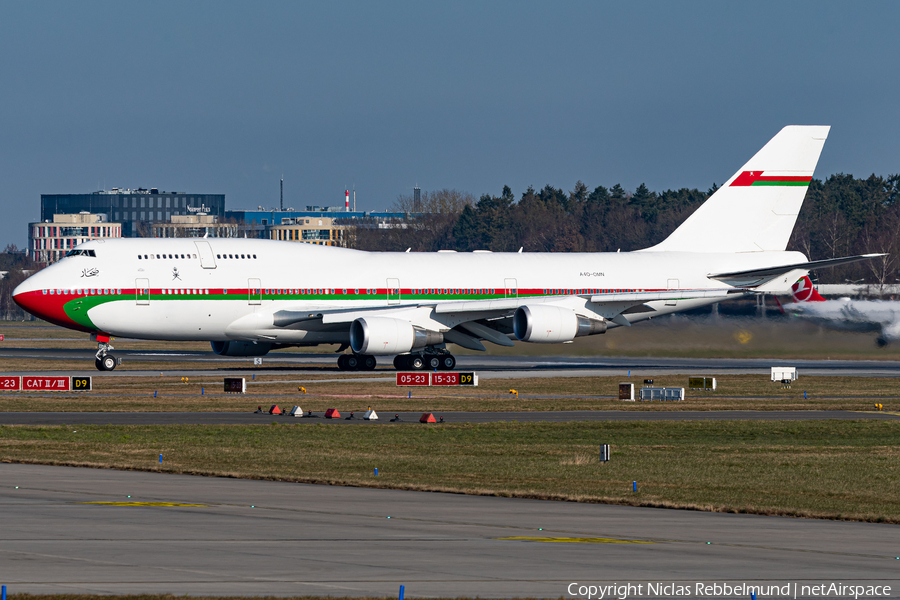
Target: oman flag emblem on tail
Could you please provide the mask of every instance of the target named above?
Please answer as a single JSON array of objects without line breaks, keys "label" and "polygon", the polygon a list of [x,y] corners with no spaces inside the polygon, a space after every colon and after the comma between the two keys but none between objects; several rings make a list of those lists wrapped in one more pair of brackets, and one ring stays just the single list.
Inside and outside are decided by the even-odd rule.
[{"label": "oman flag emblem on tail", "polygon": [[805,276],[792,285],[792,294],[794,302],[816,302],[825,301],[825,299],[817,292],[808,276]]}]

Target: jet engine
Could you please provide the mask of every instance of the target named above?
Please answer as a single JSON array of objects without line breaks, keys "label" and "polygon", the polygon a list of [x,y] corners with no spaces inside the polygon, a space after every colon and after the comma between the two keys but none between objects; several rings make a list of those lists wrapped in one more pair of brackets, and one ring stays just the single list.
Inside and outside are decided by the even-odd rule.
[{"label": "jet engine", "polygon": [[379,355],[389,355],[406,353],[413,349],[443,343],[443,337],[441,333],[429,331],[414,326],[407,321],[384,317],[363,317],[352,321],[350,329],[350,344],[353,351],[360,354]]},{"label": "jet engine", "polygon": [[576,337],[605,333],[607,329],[605,321],[592,319],[578,315],[570,309],[546,305],[526,305],[518,308],[515,312],[513,318],[513,328],[515,336],[520,341],[536,343],[555,343],[571,341]]},{"label": "jet engine", "polygon": [[270,343],[265,343],[261,342],[257,343],[242,341],[213,341],[211,344],[213,352],[217,355],[230,356],[261,356],[265,355],[271,350],[273,345]]}]

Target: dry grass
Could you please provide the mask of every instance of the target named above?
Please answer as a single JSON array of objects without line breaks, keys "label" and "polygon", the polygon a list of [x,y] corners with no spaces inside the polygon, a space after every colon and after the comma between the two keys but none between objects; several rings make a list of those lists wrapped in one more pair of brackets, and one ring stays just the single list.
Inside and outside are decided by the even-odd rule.
[{"label": "dry grass", "polygon": [[[283,424],[244,426],[106,426],[46,427],[7,426],[0,428],[0,460],[6,461],[159,471],[158,454],[163,453],[165,472],[576,501],[900,523],[900,450],[896,445],[900,421],[854,421],[789,421],[507,423],[336,427],[320,424]],[[612,458],[608,464],[596,460],[601,442],[611,444]],[[632,492],[632,481],[638,481],[638,493]]]},{"label": "dry grass", "polygon": [[[478,388],[417,388],[412,390],[396,387],[392,373],[344,374],[286,374],[243,371],[216,377],[189,376],[186,384],[177,376],[133,377],[94,375],[94,391],[87,393],[50,393],[0,392],[0,411],[78,411],[101,412],[141,411],[170,412],[196,411],[251,412],[259,407],[300,405],[305,410],[321,411],[334,406],[342,412],[363,411],[370,405],[380,412],[417,411],[621,410],[627,411],[740,410],[872,410],[874,402],[882,403],[885,411],[900,411],[900,387],[894,378],[803,377],[788,390],[760,375],[725,375],[717,378],[719,386],[717,392],[687,391],[686,401],[663,403],[621,402],[617,396],[619,382],[630,381],[640,388],[643,378],[597,377],[507,379],[482,379]],[[223,376],[245,376],[249,382],[247,395],[224,394]],[[654,377],[654,385],[687,387],[687,376]],[[519,392],[518,398],[508,392],[512,387]]]}]

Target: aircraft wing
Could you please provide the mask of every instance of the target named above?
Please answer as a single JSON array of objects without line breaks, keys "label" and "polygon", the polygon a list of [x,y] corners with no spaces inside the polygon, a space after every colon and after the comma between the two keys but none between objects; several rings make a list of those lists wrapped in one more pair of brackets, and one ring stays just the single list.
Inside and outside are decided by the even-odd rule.
[{"label": "aircraft wing", "polygon": [[298,318],[295,322],[320,317],[324,323],[351,322],[357,318],[377,313],[382,314],[407,312],[415,308],[431,308],[435,314],[441,315],[474,313],[482,316],[473,316],[473,320],[488,315],[497,317],[510,315],[520,306],[531,304],[554,304],[563,303],[573,298],[582,298],[597,306],[614,305],[623,305],[627,308],[653,301],[668,300],[681,300],[725,297],[732,294],[747,293],[752,291],[739,288],[720,288],[716,289],[698,289],[624,292],[598,295],[568,295],[540,296],[431,303],[420,303],[411,305],[381,306],[359,309],[332,309],[320,312],[310,311],[293,312],[289,311],[279,311],[276,315],[276,324],[279,320],[286,321],[293,317]]},{"label": "aircraft wing", "polygon": [[511,320],[517,308],[527,305],[553,305],[567,307],[584,317],[621,326],[631,326],[626,314],[655,311],[648,303],[664,301],[717,298],[723,298],[730,295],[752,293],[752,290],[736,288],[694,289],[617,292],[597,295],[577,294],[437,302],[415,302],[393,305],[384,304],[362,308],[340,308],[306,305],[295,310],[287,308],[270,313],[253,313],[231,324],[228,329],[229,336],[238,339],[277,339],[278,332],[299,324],[303,329],[335,331],[348,328],[355,319],[371,317],[385,317],[404,320],[424,329],[443,333],[446,340],[474,350],[486,350],[480,341],[488,341],[503,346],[513,346]]}]

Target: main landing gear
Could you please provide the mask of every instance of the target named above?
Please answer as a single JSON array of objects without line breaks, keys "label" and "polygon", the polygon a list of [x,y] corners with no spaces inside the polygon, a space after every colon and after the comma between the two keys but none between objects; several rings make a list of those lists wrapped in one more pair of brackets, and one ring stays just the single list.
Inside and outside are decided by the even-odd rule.
[{"label": "main landing gear", "polygon": [[396,356],[393,362],[394,367],[398,370],[453,370],[456,365],[456,361],[452,354],[445,352],[441,353],[405,354]]},{"label": "main landing gear", "polygon": [[115,369],[118,363],[117,359],[113,355],[108,352],[114,348],[107,342],[98,342],[98,350],[96,354],[95,363],[96,368],[101,371],[111,371]]},{"label": "main landing gear", "polygon": [[371,371],[375,369],[377,362],[374,356],[358,354],[343,354],[338,359],[338,366],[341,371]]}]

